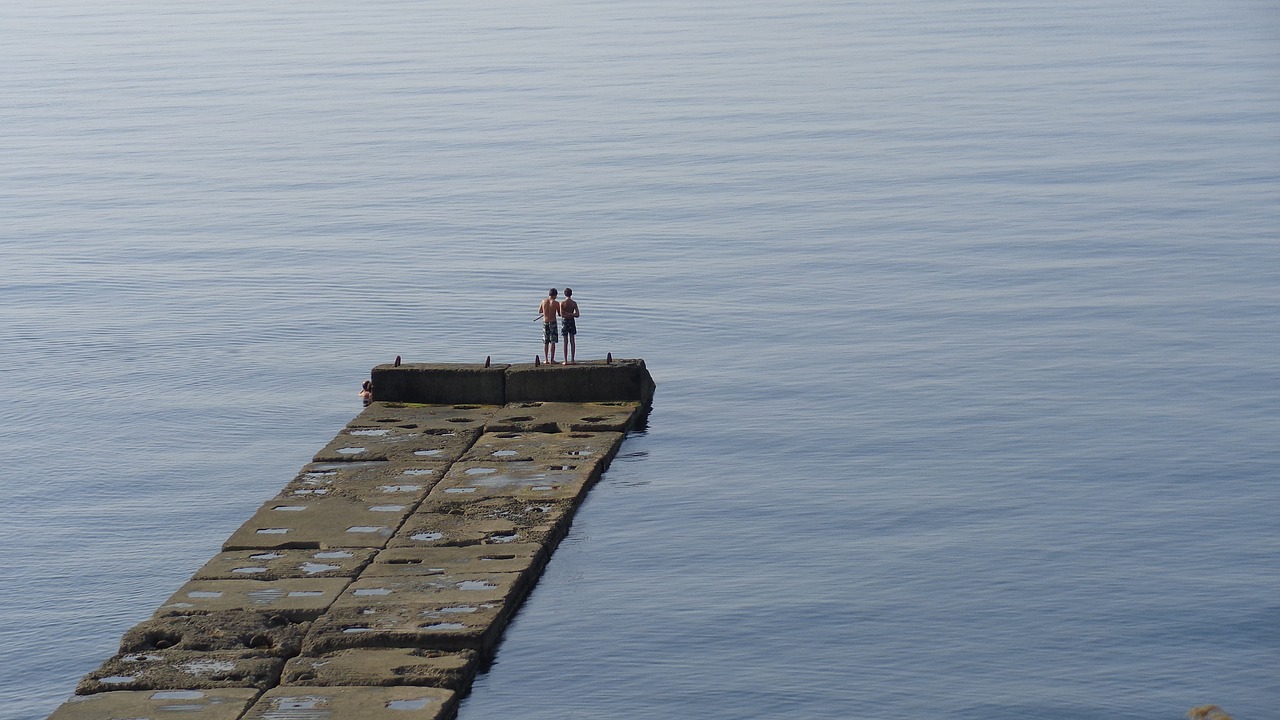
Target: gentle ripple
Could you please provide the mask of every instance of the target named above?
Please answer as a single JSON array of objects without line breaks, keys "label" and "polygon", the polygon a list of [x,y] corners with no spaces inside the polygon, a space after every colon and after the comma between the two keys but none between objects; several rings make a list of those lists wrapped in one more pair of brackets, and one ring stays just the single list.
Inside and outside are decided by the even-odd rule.
[{"label": "gentle ripple", "polygon": [[743,2],[349,3],[48,0],[3,13],[0,49],[0,225],[0,355],[12,400],[0,406],[7,498],[0,521],[0,720],[42,718],[359,409],[355,394],[369,367],[400,354],[410,361],[527,361],[541,348],[534,310],[547,285],[571,284],[583,306],[581,354],[646,358],[660,385],[653,413],[591,497],[459,718],[1111,718],[1168,719],[1212,701],[1242,719],[1269,717],[1280,704],[1277,448],[1280,389],[1280,63],[1274,51],[1280,12],[1263,0],[1122,2]]}]

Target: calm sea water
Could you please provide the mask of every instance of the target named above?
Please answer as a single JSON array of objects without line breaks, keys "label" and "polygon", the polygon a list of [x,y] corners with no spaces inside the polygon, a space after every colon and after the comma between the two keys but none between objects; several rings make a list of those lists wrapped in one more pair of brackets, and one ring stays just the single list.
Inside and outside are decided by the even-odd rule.
[{"label": "calm sea water", "polygon": [[647,430],[629,439],[461,711],[462,720],[600,718],[1174,719],[1196,704],[1217,703],[1242,720],[1280,717],[1280,53],[1280,8],[1268,0],[882,1],[425,2],[45,0],[11,3],[0,16],[0,361],[8,398],[1,404],[0,719],[42,719],[317,450],[360,409],[355,392],[371,366],[399,354],[411,361],[529,361],[540,348],[534,308],[548,286],[572,286],[582,306],[580,355],[645,357],[660,386]]}]

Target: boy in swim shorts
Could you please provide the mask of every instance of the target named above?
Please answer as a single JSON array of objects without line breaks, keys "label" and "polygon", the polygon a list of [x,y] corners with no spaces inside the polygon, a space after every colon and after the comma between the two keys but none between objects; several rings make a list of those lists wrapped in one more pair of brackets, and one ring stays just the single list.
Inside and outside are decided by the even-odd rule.
[{"label": "boy in swim shorts", "polygon": [[557,317],[560,311],[560,304],[557,300],[558,291],[554,288],[550,288],[548,297],[543,299],[538,309],[543,325],[543,331],[544,349],[543,354],[544,360],[551,364],[555,363],[556,346],[558,339]]},{"label": "boy in swim shorts", "polygon": [[565,298],[560,304],[560,315],[563,320],[562,329],[565,344],[564,355],[565,364],[573,364],[576,360],[576,318],[581,316],[577,302],[572,299],[572,289],[566,287],[564,292]]}]

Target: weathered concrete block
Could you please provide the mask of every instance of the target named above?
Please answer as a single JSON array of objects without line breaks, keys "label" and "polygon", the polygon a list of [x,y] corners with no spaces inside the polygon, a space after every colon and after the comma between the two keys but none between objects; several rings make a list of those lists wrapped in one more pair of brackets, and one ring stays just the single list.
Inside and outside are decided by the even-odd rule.
[{"label": "weathered concrete block", "polygon": [[577,431],[600,432],[625,432],[642,409],[640,402],[611,401],[585,403],[571,402],[527,402],[509,403],[496,413],[486,424],[485,433],[519,433],[556,432],[567,433]]},{"label": "weathered concrete block", "polygon": [[482,365],[444,364],[413,364],[379,365],[372,369],[371,377],[375,401],[383,401],[407,403],[503,405],[505,401],[506,365],[496,365],[486,368]]},{"label": "weathered concrete block", "polygon": [[119,653],[126,655],[152,654],[163,651],[192,652],[213,652],[232,651],[243,655],[268,656],[287,658],[300,652],[303,638],[309,628],[309,623],[284,614],[238,610],[230,610],[196,615],[160,615],[138,624],[123,635]]},{"label": "weathered concrete block", "polygon": [[341,577],[354,578],[371,560],[376,550],[371,548],[338,548],[329,550],[301,549],[257,550],[241,550],[224,552],[215,556],[192,577],[198,580],[239,579],[264,580],[276,580],[288,578],[322,578]]},{"label": "weathered concrete block", "polygon": [[478,669],[479,659],[478,653],[472,650],[446,651],[415,648],[357,648],[328,653],[318,656],[302,656],[290,660],[285,668],[282,680],[287,685],[324,686],[423,686],[445,688],[462,693],[468,689]]},{"label": "weathered concrete block", "polygon": [[349,423],[346,427],[397,427],[409,430],[429,430],[460,431],[482,427],[503,404],[491,404],[470,402],[439,404],[404,402],[379,402],[371,403]]},{"label": "weathered concrete block", "polygon": [[56,710],[47,720],[100,720],[181,717],[185,720],[237,720],[257,697],[261,691],[255,688],[224,688],[204,690],[121,691],[73,697]]},{"label": "weathered concrete block", "polygon": [[334,609],[360,609],[365,610],[382,606],[397,606],[420,605],[424,606],[447,605],[469,606],[484,603],[501,603],[522,597],[529,585],[528,578],[519,573],[461,573],[444,572],[430,575],[361,577],[352,583],[333,604]]},{"label": "weathered concrete block", "polygon": [[619,432],[569,432],[551,433],[495,432],[482,435],[461,458],[461,462],[524,462],[536,460],[553,465],[571,465],[582,466],[587,463],[596,463],[596,469],[602,472],[607,466],[625,437]]},{"label": "weathered concrete block", "polygon": [[428,497],[459,499],[463,498],[508,497],[531,502],[541,502],[548,499],[565,500],[576,500],[582,497],[591,484],[598,478],[598,463],[552,464],[533,462],[496,462],[476,463],[460,462],[454,464],[448,473],[433,489]]},{"label": "weathered concrete block", "polygon": [[335,608],[318,620],[304,641],[304,654],[308,656],[355,648],[404,647],[455,651],[473,649],[483,658],[489,658],[514,608],[502,603],[437,603],[433,604],[387,605],[365,608]]},{"label": "weathered concrete block", "polygon": [[646,405],[651,402],[655,385],[642,359],[616,360],[609,364],[601,360],[567,366],[557,365],[553,366],[513,365],[506,369],[506,403],[537,402],[570,402],[574,403],[620,401],[635,401]]},{"label": "weathered concrete block", "polygon": [[459,427],[406,429],[399,427],[347,427],[313,457],[313,462],[339,462],[388,460],[450,462],[458,457],[479,434],[486,420],[482,417],[460,416],[445,422],[456,422]]},{"label": "weathered concrete block", "polygon": [[157,610],[156,616],[202,614],[236,610],[263,611],[294,619],[313,619],[329,607],[350,582],[347,578],[323,579],[285,579],[274,581],[240,580],[194,580],[187,583]]},{"label": "weathered concrete block", "polygon": [[462,503],[438,502],[428,498],[416,512],[408,517],[401,529],[388,543],[388,547],[463,546],[473,545],[504,545],[510,543],[534,543],[553,548],[565,534],[571,521],[574,503],[566,500],[528,502],[513,498],[497,497]]},{"label": "weathered concrete block", "polygon": [[260,656],[233,651],[197,652],[168,650],[117,655],[89,674],[77,686],[76,692],[81,695],[124,690],[196,690],[252,687],[265,690],[278,684],[285,662],[284,658]]},{"label": "weathered concrete block", "polygon": [[243,715],[245,720],[443,720],[453,716],[457,700],[455,692],[446,689],[414,686],[394,687],[305,687],[283,686],[268,691]]},{"label": "weathered concrete block", "polygon": [[281,497],[269,501],[224,543],[224,550],[267,549],[324,549],[366,547],[381,548],[400,526],[405,518],[415,508],[412,503],[393,502],[378,504],[339,497]]},{"label": "weathered concrete block", "polygon": [[376,504],[383,504],[392,499],[411,504],[420,501],[430,489],[443,475],[453,460],[441,461],[429,455],[423,455],[421,461],[405,462],[349,462],[308,464],[280,493],[281,498],[338,497]]},{"label": "weathered concrete block", "polygon": [[400,547],[384,549],[362,574],[362,578],[391,576],[483,573],[522,573],[528,575],[540,569],[547,555],[544,546],[534,543],[509,543],[500,545],[474,545],[459,547]]}]

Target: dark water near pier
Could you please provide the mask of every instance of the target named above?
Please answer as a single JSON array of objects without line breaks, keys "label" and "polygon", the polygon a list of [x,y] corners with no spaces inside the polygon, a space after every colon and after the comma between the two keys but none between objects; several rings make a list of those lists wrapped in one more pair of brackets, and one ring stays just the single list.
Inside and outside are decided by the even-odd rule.
[{"label": "dark water near pier", "polygon": [[1219,703],[1240,719],[1277,717],[1280,657],[1280,414],[1280,12],[1273,2],[757,2],[189,3],[51,1],[9,7],[0,19],[0,260],[0,360],[9,399],[0,406],[4,498],[0,527],[0,719],[42,718],[360,408],[355,393],[369,367],[399,354],[411,361],[529,361],[541,346],[533,310],[548,285],[571,285],[582,305],[580,354],[645,357],[660,385],[647,433],[630,438],[459,716],[463,718],[1178,718],[1195,704]]}]

